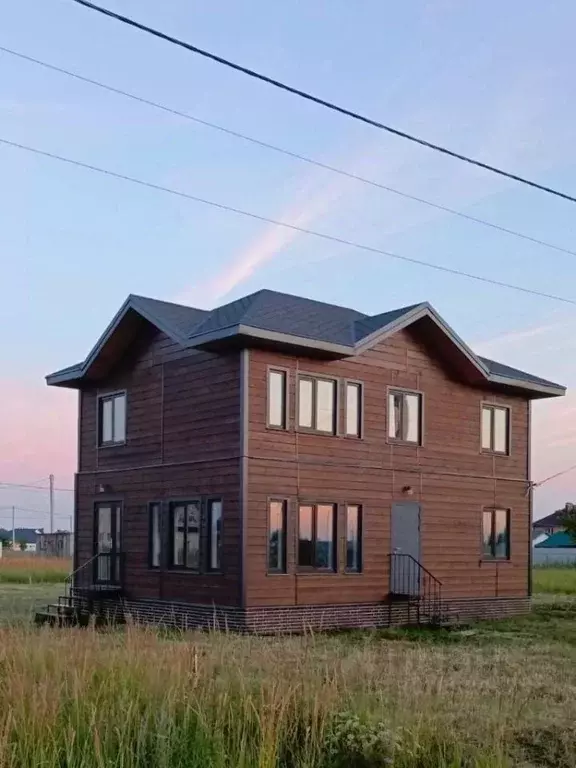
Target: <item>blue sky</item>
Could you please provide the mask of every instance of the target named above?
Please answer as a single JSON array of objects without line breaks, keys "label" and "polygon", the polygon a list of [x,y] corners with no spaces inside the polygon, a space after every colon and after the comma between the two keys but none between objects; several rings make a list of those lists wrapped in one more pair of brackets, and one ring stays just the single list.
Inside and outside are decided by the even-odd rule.
[{"label": "blue sky", "polygon": [[[574,307],[481,284],[273,228],[267,225],[0,146],[0,254],[1,264],[0,341],[2,352],[0,429],[7,442],[0,452],[0,480],[22,481],[55,473],[62,488],[73,482],[75,393],[46,390],[43,375],[82,358],[129,292],[205,305],[234,298],[265,286],[374,312],[427,299],[477,351],[571,386],[576,385]],[[546,4],[511,0],[505,4],[445,0],[392,4],[375,0],[298,3],[108,0],[108,7],[405,130],[566,191],[576,193],[576,166],[573,139],[576,51],[572,40],[576,9],[568,0]],[[576,259],[430,209],[67,78],[0,52],[0,136],[231,205],[387,250],[557,294],[576,298]],[[575,206],[481,171],[337,115],[106,19],[68,1],[23,0],[4,9],[0,44],[10,48],[411,193],[576,250]],[[571,398],[535,405],[534,479],[539,480],[576,462],[576,403]],[[539,515],[574,496],[575,473],[541,488],[535,496]],[[45,493],[23,494],[0,490],[0,527],[9,504],[46,511]],[[63,493],[58,509],[67,516],[72,499]]]}]

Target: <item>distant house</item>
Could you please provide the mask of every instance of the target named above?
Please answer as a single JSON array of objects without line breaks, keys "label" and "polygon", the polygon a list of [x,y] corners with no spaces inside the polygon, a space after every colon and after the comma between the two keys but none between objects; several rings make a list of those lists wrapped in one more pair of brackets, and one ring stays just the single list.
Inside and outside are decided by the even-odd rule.
[{"label": "distant house", "polygon": [[39,555],[49,557],[55,557],[68,558],[72,557],[73,551],[73,539],[72,534],[68,531],[58,531],[54,533],[45,533],[41,532],[37,535],[36,544],[36,551]]},{"label": "distant house", "polygon": [[569,564],[576,563],[576,541],[570,534],[565,531],[558,531],[534,546],[533,560],[534,564],[539,565],[557,563],[555,564],[565,563]]},{"label": "distant house", "polygon": [[532,536],[535,540],[539,535],[543,534],[550,536],[556,533],[564,530],[564,526],[563,521],[567,513],[566,506],[534,522],[532,526]]}]

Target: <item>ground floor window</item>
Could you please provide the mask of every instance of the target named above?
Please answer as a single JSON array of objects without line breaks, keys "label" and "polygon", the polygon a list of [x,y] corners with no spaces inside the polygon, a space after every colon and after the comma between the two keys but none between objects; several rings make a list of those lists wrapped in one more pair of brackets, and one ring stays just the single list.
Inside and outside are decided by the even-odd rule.
[{"label": "ground floor window", "polygon": [[489,559],[502,559],[506,560],[510,558],[510,509],[483,509],[483,557]]},{"label": "ground floor window", "polygon": [[174,567],[184,568],[196,571],[200,571],[200,538],[201,504],[200,499],[182,502],[172,502],[170,508],[172,549],[170,565]]},{"label": "ground floor window", "polygon": [[287,500],[270,500],[268,513],[269,517],[268,561],[268,572],[286,573],[286,535],[287,513]]},{"label": "ground floor window", "polygon": [[346,510],[346,570],[350,572],[360,572],[362,569],[362,508],[358,505],[347,505]]},{"label": "ground floor window", "polygon": [[222,518],[222,503],[221,499],[209,499],[207,503],[208,552],[208,566],[209,570],[220,570],[221,564]]},{"label": "ground floor window", "polygon": [[335,570],[336,564],[335,554],[336,514],[336,504],[301,504],[299,508],[298,529],[298,566],[302,568],[311,568],[321,570]]},{"label": "ground floor window", "polygon": [[149,552],[149,567],[156,568],[160,567],[161,547],[161,504],[158,502],[152,502],[149,506],[150,525]]}]

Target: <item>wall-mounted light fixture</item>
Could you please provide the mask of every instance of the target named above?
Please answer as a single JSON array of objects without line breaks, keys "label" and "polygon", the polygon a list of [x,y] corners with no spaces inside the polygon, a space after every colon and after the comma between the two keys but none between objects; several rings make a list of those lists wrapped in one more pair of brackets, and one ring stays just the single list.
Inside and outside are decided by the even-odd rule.
[{"label": "wall-mounted light fixture", "polygon": [[414,490],[413,490],[412,486],[407,485],[402,488],[402,492],[404,495],[411,496],[414,494]]}]

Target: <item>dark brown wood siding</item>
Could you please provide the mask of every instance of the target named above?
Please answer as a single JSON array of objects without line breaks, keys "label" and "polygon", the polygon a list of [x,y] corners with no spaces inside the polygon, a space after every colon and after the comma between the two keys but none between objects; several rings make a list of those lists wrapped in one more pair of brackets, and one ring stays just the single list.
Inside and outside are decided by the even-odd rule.
[{"label": "dark brown wood siding", "polygon": [[[440,362],[417,326],[399,332],[359,356],[339,361],[321,361],[256,350],[250,350],[248,507],[247,512],[246,590],[248,606],[367,602],[383,599],[389,591],[390,516],[392,502],[409,500],[421,503],[421,534],[422,564],[443,582],[445,597],[524,596],[528,589],[529,508],[527,495],[528,399],[463,384],[449,360]],[[296,573],[297,500],[339,503],[339,573]],[[295,431],[297,373],[301,372],[335,377],[339,380],[338,437]],[[423,392],[424,422],[422,446],[400,445],[387,441],[387,389],[390,385]],[[267,575],[268,497],[285,497],[290,500],[287,575]],[[499,505],[511,510],[511,561],[487,562],[481,558],[482,508]],[[480,448],[481,402],[501,403],[511,408],[511,452],[508,457],[483,454]],[[284,431],[266,428],[266,380],[270,365],[289,370],[289,429]],[[356,575],[345,574],[342,567],[344,551],[344,504],[362,504],[364,513],[364,544],[363,573]],[[364,412],[362,439],[344,437],[343,382],[346,378],[363,382]],[[411,496],[402,490],[410,486]]]},{"label": "dark brown wood siding", "polygon": [[[241,531],[240,488],[240,353],[223,355],[183,349],[159,331],[148,326],[140,334],[129,355],[96,386],[85,388],[82,393],[78,490],[78,564],[85,562],[93,554],[94,504],[100,501],[113,500],[122,502],[122,547],[125,559],[125,591],[128,598],[155,598],[205,603],[238,604],[240,599]],[[169,542],[167,526],[169,502],[199,497],[217,496],[223,499],[222,545],[222,572],[197,574],[167,568]],[[98,448],[97,443],[97,404],[99,395],[126,389],[127,397],[127,428],[125,445]],[[149,537],[148,503],[162,501],[165,524],[163,568],[151,569],[148,565]],[[105,493],[97,492],[100,485],[106,486]]]}]

